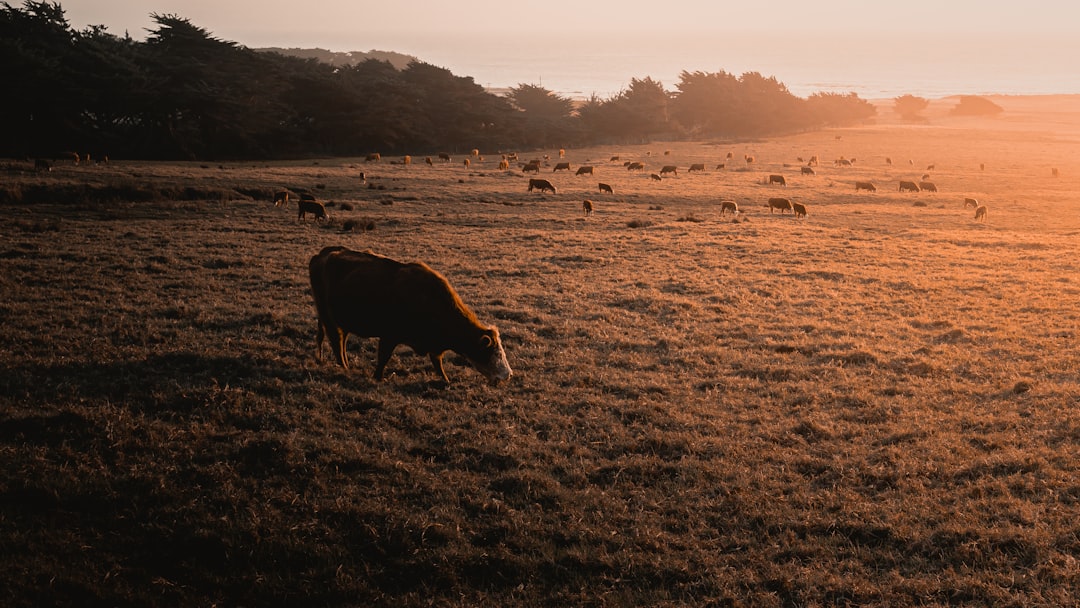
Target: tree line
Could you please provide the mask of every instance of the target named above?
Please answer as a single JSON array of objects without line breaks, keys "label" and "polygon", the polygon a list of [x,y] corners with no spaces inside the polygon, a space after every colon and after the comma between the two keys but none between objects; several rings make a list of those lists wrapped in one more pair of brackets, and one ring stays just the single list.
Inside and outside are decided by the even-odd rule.
[{"label": "tree line", "polygon": [[353,65],[338,65],[271,52],[261,52],[217,38],[178,15],[151,14],[154,25],[144,42],[111,34],[104,26],[72,29],[59,3],[27,1],[19,8],[0,2],[0,78],[19,87],[0,98],[0,154],[11,157],[56,155],[68,150],[130,158],[197,159],[351,156],[377,151],[387,154],[424,154],[468,148],[490,150],[611,143],[638,143],[654,139],[735,138],[766,136],[860,122],[876,114],[873,105],[854,94],[817,93],[805,99],[794,96],[777,79],[752,72],[737,76],[727,73],[683,72],[673,91],[651,78],[634,79],[616,96],[576,101],[531,84],[520,84],[503,97],[490,93],[471,79],[418,60],[401,69],[375,58]]}]

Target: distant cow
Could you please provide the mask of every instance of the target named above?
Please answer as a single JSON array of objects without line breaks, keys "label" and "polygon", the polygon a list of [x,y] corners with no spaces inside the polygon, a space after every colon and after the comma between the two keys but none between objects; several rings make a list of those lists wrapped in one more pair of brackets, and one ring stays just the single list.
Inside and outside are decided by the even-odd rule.
[{"label": "distant cow", "polygon": [[673,165],[669,165],[662,167],[659,175],[663,176],[669,173],[677,175],[677,167]]},{"label": "distant cow", "polygon": [[876,192],[876,186],[872,182],[862,181],[855,181],[855,188],[856,192],[862,190],[866,190],[870,192]]},{"label": "distant cow", "polygon": [[317,222],[320,219],[325,220],[329,219],[323,204],[314,200],[301,200],[299,203],[299,207],[298,220],[303,220],[308,212],[309,213],[313,214]]},{"label": "distant cow", "polygon": [[641,171],[645,169],[644,164],[640,162],[634,161],[626,165],[628,171]]},{"label": "distant cow", "polygon": [[499,163],[499,170],[508,170],[509,168],[509,161],[505,159],[501,159]]},{"label": "distant cow", "polygon": [[366,156],[366,162],[377,162],[381,160],[381,153],[373,153]]},{"label": "distant cow", "polygon": [[538,174],[540,170],[540,166],[539,163],[535,163],[529,162],[531,163],[525,164],[522,168],[522,172],[525,173],[532,172]]},{"label": "distant cow", "polygon": [[406,166],[410,166],[412,163],[412,157],[409,155],[404,155],[402,159],[402,163]]},{"label": "distant cow", "polygon": [[318,316],[317,355],[321,358],[323,340],[328,337],[335,360],[342,368],[347,368],[346,343],[350,335],[378,338],[377,357],[374,377],[382,380],[386,366],[398,345],[404,344],[420,355],[427,355],[437,375],[448,383],[442,360],[445,351],[454,351],[469,361],[473,367],[493,384],[512,376],[496,327],[482,325],[443,276],[423,263],[403,263],[369,252],[359,252],[336,246],[325,248],[309,260],[309,278]]},{"label": "distant cow", "polygon": [[749,155],[745,155],[744,157],[746,164],[750,164],[754,163],[755,159],[753,156]]},{"label": "distant cow", "polygon": [[885,163],[888,165],[893,165],[891,157],[886,157],[885,159]]},{"label": "distant cow", "polygon": [[901,192],[909,191],[912,192],[920,192],[920,186],[914,182],[910,181],[900,181],[898,191]]},{"label": "distant cow", "polygon": [[471,155],[475,157],[478,157],[480,153],[478,149],[472,149],[471,151]]},{"label": "distant cow", "polygon": [[620,160],[620,156],[618,155],[614,155],[610,157],[609,162],[615,162]]},{"label": "distant cow", "polygon": [[806,217],[807,213],[806,208],[802,203],[792,202],[792,207],[795,217]]},{"label": "distant cow", "polygon": [[433,161],[431,157],[429,156],[425,158],[426,165],[427,163],[429,166],[433,166]]},{"label": "distant cow", "polygon": [[586,175],[584,174],[592,175],[595,169],[591,166],[582,166],[577,170],[575,175]]},{"label": "distant cow", "polygon": [[987,208],[985,205],[981,205],[976,208],[975,215],[975,220],[981,220],[985,221],[987,213]]},{"label": "distant cow", "polygon": [[726,155],[726,159],[733,159],[734,157],[734,153],[729,151]]},{"label": "distant cow", "polygon": [[922,175],[921,178],[922,181],[926,181],[930,179],[930,177],[931,177],[929,173],[926,173]]},{"label": "distant cow", "polygon": [[771,184],[775,183],[786,187],[786,178],[782,175],[777,174],[773,174],[768,176],[768,183]]},{"label": "distant cow", "polygon": [[468,169],[471,165],[471,161],[468,157],[463,160],[463,166]]},{"label": "distant cow", "polygon": [[560,158],[564,158],[565,156],[565,149],[560,148],[558,152]]},{"label": "distant cow", "polygon": [[556,172],[560,170],[564,170],[569,171],[571,168],[569,162],[560,162],[555,165],[552,172]]},{"label": "distant cow", "polygon": [[651,173],[649,178],[655,181],[662,181],[662,179],[661,175],[655,173]]},{"label": "distant cow", "polygon": [[927,171],[931,171],[935,169],[935,164],[929,164],[926,169]]},{"label": "distant cow", "polygon": [[725,169],[726,165],[726,163],[721,163],[716,165],[715,170],[721,170]]},{"label": "distant cow", "polygon": [[439,159],[446,162],[450,162],[452,160],[450,155],[447,153],[439,153],[438,155]]},{"label": "distant cow", "polygon": [[844,158],[839,158],[834,161],[835,166],[852,166],[852,161]]},{"label": "distant cow", "polygon": [[801,174],[804,175],[816,175],[815,171],[812,167],[808,166],[803,166],[805,167],[801,167]]},{"label": "distant cow", "polygon": [[1053,177],[1059,177],[1060,173],[1058,168],[1054,167],[1051,172]]},{"label": "distant cow", "polygon": [[974,198],[964,198],[964,206],[965,210],[968,206],[975,208],[979,208],[979,202]]},{"label": "distant cow", "polygon": [[819,164],[819,159],[818,155],[815,155],[811,156],[807,164],[807,166],[818,166]]},{"label": "distant cow", "polygon": [[48,160],[39,158],[35,160],[35,171],[52,171],[52,165]]},{"label": "distant cow", "polygon": [[936,186],[933,182],[923,181],[918,184],[921,189],[925,191],[932,192],[936,192],[938,191]]},{"label": "distant cow", "polygon": [[771,215],[775,209],[781,210],[782,215],[787,210],[792,210],[792,205],[788,198],[771,198],[767,200]]},{"label": "distant cow", "polygon": [[532,191],[537,188],[542,193],[546,190],[550,190],[553,194],[557,194],[557,189],[551,182],[545,179],[541,179],[531,178],[529,181],[528,191]]},{"label": "distant cow", "polygon": [[289,191],[279,191],[274,194],[274,201],[275,207],[284,206],[288,206],[289,196]]},{"label": "distant cow", "polygon": [[698,172],[696,171],[705,172],[705,167],[704,163],[691,164],[687,172]]},{"label": "distant cow", "polygon": [[593,210],[593,202],[587,199],[583,201],[583,210],[585,215],[588,216],[592,214]]},{"label": "distant cow", "polygon": [[721,215],[725,215],[729,211],[737,215],[739,211],[736,201],[725,200],[721,202]]}]

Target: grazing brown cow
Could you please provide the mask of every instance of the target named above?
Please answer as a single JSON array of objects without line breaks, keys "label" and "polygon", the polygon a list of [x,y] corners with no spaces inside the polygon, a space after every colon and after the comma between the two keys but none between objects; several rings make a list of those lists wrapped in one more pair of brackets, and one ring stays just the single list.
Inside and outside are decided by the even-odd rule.
[{"label": "grazing brown cow", "polygon": [[931,192],[938,192],[937,188],[935,184],[927,181],[923,181],[918,184],[921,190]]},{"label": "grazing brown cow", "polygon": [[965,210],[969,205],[973,208],[979,208],[979,202],[974,198],[968,197],[964,199],[964,206]]},{"label": "grazing brown cow", "polygon": [[677,175],[677,167],[673,165],[667,165],[663,166],[660,172],[660,175],[663,176],[669,173]]},{"label": "grazing brown cow", "polygon": [[691,164],[687,172],[698,172],[696,171],[705,172],[705,167],[704,163]]},{"label": "grazing brown cow", "polygon": [[910,181],[900,181],[898,191],[901,192],[909,191],[914,192],[920,192],[920,186],[914,182]]},{"label": "grazing brown cow", "polygon": [[650,175],[650,179],[657,181],[662,181],[662,177],[659,174],[653,173],[651,174]]},{"label": "grazing brown cow", "polygon": [[872,192],[876,192],[876,186],[872,182],[864,181],[855,181],[855,188],[856,192],[862,190],[866,190]]},{"label": "grazing brown cow", "polygon": [[592,175],[595,169],[591,166],[582,166],[577,170],[575,175],[586,175],[584,174]]},{"label": "grazing brown cow", "polygon": [[564,170],[568,171],[571,170],[570,163],[568,162],[561,162],[557,163],[553,169],[553,173],[560,170]]},{"label": "grazing brown cow", "polygon": [[801,174],[804,175],[816,175],[815,171],[812,167],[808,166],[803,166],[805,167],[801,167]]},{"label": "grazing brown cow", "polygon": [[438,156],[440,160],[447,162],[451,162],[451,156],[447,153],[439,153]]},{"label": "grazing brown cow", "polygon": [[721,163],[716,165],[715,170],[721,170],[725,169],[726,165],[726,163]]},{"label": "grazing brown cow", "polygon": [[733,159],[734,157],[734,153],[729,151],[726,155],[726,159]]},{"label": "grazing brown cow", "polygon": [[505,159],[501,159],[499,163],[499,167],[498,165],[499,170],[508,170],[509,168],[509,161]]},{"label": "grazing brown cow", "polygon": [[550,190],[553,194],[557,194],[557,190],[551,182],[545,179],[541,179],[531,178],[529,181],[528,191],[532,191],[537,188],[542,193],[546,190]]},{"label": "grazing brown cow", "polygon": [[893,165],[891,157],[886,157],[885,159],[885,163],[888,165]]},{"label": "grazing brown cow", "polygon": [[627,166],[627,171],[643,171],[645,167],[643,163],[634,161],[636,162],[630,162]]},{"label": "grazing brown cow", "polygon": [[725,200],[721,202],[721,215],[723,216],[729,211],[737,215],[739,211],[736,201]]},{"label": "grazing brown cow", "polygon": [[330,219],[323,204],[314,200],[302,200],[299,203],[299,207],[298,220],[303,220],[308,212],[314,215],[316,221],[320,219],[325,220]]},{"label": "grazing brown cow", "polygon": [[478,149],[472,149],[471,151],[471,155],[475,157],[478,157],[480,153]]},{"label": "grazing brown cow", "polygon": [[381,380],[396,346],[404,344],[418,354],[428,356],[436,374],[449,384],[442,360],[445,351],[453,351],[465,357],[477,371],[494,384],[507,379],[512,375],[496,328],[482,325],[443,276],[423,263],[402,263],[367,251],[360,252],[337,246],[325,248],[309,261],[309,275],[318,318],[317,355],[320,359],[323,340],[328,337],[335,360],[342,368],[348,368],[346,345],[349,335],[378,338],[377,357],[374,377]]},{"label": "grazing brown cow", "polygon": [[469,158],[465,158],[463,161],[463,165],[465,168],[469,168],[471,166],[471,162]]},{"label": "grazing brown cow", "polygon": [[431,157],[429,156],[425,158],[426,165],[427,163],[429,166],[433,166],[433,161]]},{"label": "grazing brown cow", "polygon": [[786,187],[786,180],[784,175],[773,174],[768,176],[768,183],[771,184],[775,183]]},{"label": "grazing brown cow", "polygon": [[852,166],[852,161],[844,158],[839,158],[834,161],[834,166],[848,166],[848,167]]},{"label": "grazing brown cow", "polygon": [[614,155],[610,157],[609,162],[615,162],[620,160],[620,156],[618,155]]},{"label": "grazing brown cow", "polygon": [[935,169],[935,164],[929,164],[926,169],[927,171],[931,171]]},{"label": "grazing brown cow", "polygon": [[583,201],[583,210],[585,215],[588,216],[592,214],[593,210],[593,202],[587,199]]},{"label": "grazing brown cow", "polygon": [[507,160],[513,161],[517,161],[518,159],[518,154],[515,152],[511,153],[508,153],[506,156]]},{"label": "grazing brown cow", "polygon": [[985,221],[987,213],[987,208],[985,205],[981,205],[976,208],[975,217],[976,221],[981,219]]},{"label": "grazing brown cow", "polygon": [[613,189],[609,184],[603,183],[598,183],[598,187],[600,192],[606,192],[613,195]]},{"label": "grazing brown cow", "polygon": [[770,198],[768,201],[768,205],[770,209],[770,214],[772,214],[774,209],[780,209],[782,214],[787,210],[792,210],[792,204],[790,200],[786,198]]},{"label": "grazing brown cow", "polygon": [[807,213],[806,208],[803,204],[799,203],[793,202],[792,207],[795,217],[806,217]]},{"label": "grazing brown cow", "polygon": [[532,172],[539,175],[540,168],[540,164],[537,162],[531,162],[524,165],[521,172],[525,173]]},{"label": "grazing brown cow", "polygon": [[289,192],[284,190],[283,191],[279,191],[274,194],[274,201],[275,207],[288,206],[289,198]]},{"label": "grazing brown cow", "polygon": [[819,164],[819,159],[818,155],[813,155],[808,162],[807,166],[818,166]]},{"label": "grazing brown cow", "polygon": [[749,155],[745,155],[745,163],[750,164],[754,163],[755,159],[753,156]]},{"label": "grazing brown cow", "polygon": [[381,153],[371,153],[366,156],[365,162],[377,162],[381,160]]},{"label": "grazing brown cow", "polygon": [[35,171],[52,171],[52,164],[48,160],[39,158],[35,160]]},{"label": "grazing brown cow", "polygon": [[410,166],[412,163],[412,157],[409,155],[404,155],[402,159],[402,163],[406,166]]}]

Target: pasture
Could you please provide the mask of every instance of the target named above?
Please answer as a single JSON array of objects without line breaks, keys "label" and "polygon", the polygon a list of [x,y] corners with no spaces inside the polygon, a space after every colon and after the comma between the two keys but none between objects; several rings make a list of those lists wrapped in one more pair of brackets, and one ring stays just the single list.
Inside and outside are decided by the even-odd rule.
[{"label": "pasture", "polygon": [[[938,113],[919,126],[891,122],[749,142],[679,142],[520,152],[559,192],[532,191],[515,161],[501,171],[499,152],[483,150],[465,167],[469,141],[446,162],[394,164],[395,157],[274,162],[58,164],[47,173],[22,160],[0,162],[0,320],[0,603],[6,606],[61,605],[720,606],[923,605],[1063,606],[1076,603],[1080,580],[1080,107],[1004,97],[999,119],[952,119]],[[351,338],[349,371],[315,357],[316,317],[307,275],[309,258],[329,244],[371,250],[403,261],[422,260],[446,276],[482,322],[498,326],[514,377],[494,387],[448,352],[445,387],[426,359],[399,348],[381,382],[374,381],[375,341]],[[327,205],[329,220],[297,219],[297,201],[305,190]],[[807,217],[768,211],[770,196],[805,204]],[[899,180],[922,181],[927,172],[938,192],[898,192]],[[978,222],[963,199],[976,198],[989,212]],[[284,187],[293,193],[287,206],[274,207],[273,194]],[[720,200],[736,201],[741,213],[721,215]],[[813,176],[800,171],[813,154],[821,158]],[[643,161],[645,171],[626,171],[623,161]],[[873,181],[877,191],[856,191],[855,181]],[[679,172],[650,180],[666,164]]]}]

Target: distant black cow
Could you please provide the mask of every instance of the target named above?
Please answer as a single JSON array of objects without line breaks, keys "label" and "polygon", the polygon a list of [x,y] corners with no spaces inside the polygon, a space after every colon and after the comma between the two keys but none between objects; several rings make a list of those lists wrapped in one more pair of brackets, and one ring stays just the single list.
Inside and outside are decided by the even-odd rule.
[{"label": "distant black cow", "polygon": [[914,182],[910,181],[900,181],[898,191],[901,192],[909,191],[912,192],[920,192],[920,186]]},{"label": "distant black cow", "polygon": [[676,175],[677,175],[677,167],[673,165],[667,165],[662,168],[659,175],[663,176],[670,173]]},{"label": "distant black cow", "polygon": [[584,174],[592,175],[594,171],[594,167],[590,166],[582,166],[576,171],[575,175],[586,175]]},{"label": "distant black cow", "polygon": [[767,200],[771,215],[775,209],[779,209],[782,214],[787,210],[792,210],[792,204],[790,200],[786,198],[771,198]]},{"label": "distant black cow", "polygon": [[529,181],[528,191],[532,191],[537,188],[541,193],[549,189],[553,194],[557,194],[557,189],[551,182],[545,179],[541,179],[531,178]]},{"label": "distant black cow", "polygon": [[299,207],[298,220],[303,220],[308,212],[315,216],[315,220],[325,220],[329,219],[327,213],[323,204],[314,200],[301,200],[299,203]]},{"label": "distant black cow", "polygon": [[769,184],[778,184],[786,187],[786,178],[782,175],[777,174],[769,175],[768,180]]},{"label": "distant black cow", "polygon": [[808,166],[803,166],[805,167],[801,167],[801,174],[804,175],[816,175],[815,171],[812,167]]},{"label": "distant black cow", "polygon": [[599,183],[598,186],[600,192],[606,192],[613,195],[613,189],[609,184],[603,183]]},{"label": "distant black cow", "polygon": [[923,181],[918,184],[920,188],[924,191],[932,192],[936,192],[938,191],[936,186],[933,182]]},{"label": "distant black cow", "polygon": [[560,162],[555,165],[553,172],[556,172],[560,170],[564,170],[569,171],[571,168],[569,162]]},{"label": "distant black cow", "polygon": [[872,182],[862,181],[855,181],[855,191],[866,190],[872,192],[876,192],[876,186]]},{"label": "distant black cow", "polygon": [[697,163],[691,165],[688,170],[688,172],[705,172],[705,167],[704,163]]}]

